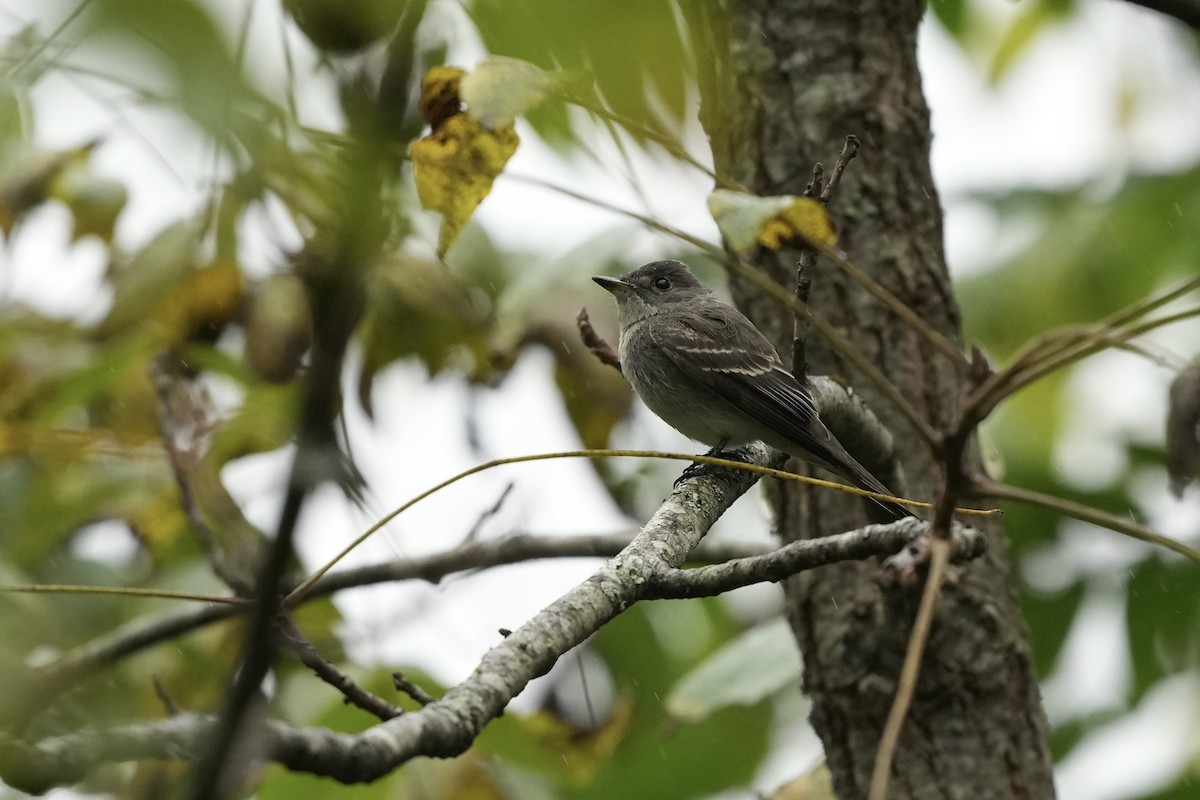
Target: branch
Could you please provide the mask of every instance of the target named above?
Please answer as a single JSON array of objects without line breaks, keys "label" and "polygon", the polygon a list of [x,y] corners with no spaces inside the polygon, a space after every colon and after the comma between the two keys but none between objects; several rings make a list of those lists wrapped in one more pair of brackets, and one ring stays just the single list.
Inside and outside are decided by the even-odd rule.
[{"label": "branch", "polygon": [[[446,551],[407,561],[391,561],[330,574],[316,584],[310,597],[328,596],[346,589],[414,579],[436,583],[450,574],[542,559],[614,556],[630,543],[632,536],[623,534],[574,536],[549,538],[530,534],[516,534],[503,539],[475,542]],[[21,704],[6,724],[19,729],[30,716],[39,712],[59,694],[106,667],[152,646],[244,612],[245,606],[221,605],[170,612],[152,620],[139,619],[66,653],[50,664],[39,667],[24,686]],[[768,545],[730,542],[704,542],[688,557],[692,562],[713,563],[764,554],[771,549]]]},{"label": "branch", "polygon": [[949,539],[933,536],[930,540],[931,561],[917,616],[909,639],[894,701],[889,713],[878,748],[869,790],[869,800],[885,800],[893,762],[903,725],[914,696],[937,602],[945,576],[950,552]]},{"label": "branch", "polygon": [[405,713],[404,709],[388,702],[359,686],[348,676],[323,657],[290,617],[282,615],[280,619],[281,632],[285,643],[305,665],[309,667],[319,678],[329,684],[343,695],[346,701],[372,714],[382,720],[394,718]]},{"label": "branch", "polygon": [[[907,518],[891,524],[874,524],[843,533],[813,539],[797,540],[769,553],[690,570],[671,570],[654,576],[645,599],[677,599],[712,596],[757,583],[776,582],[813,568],[844,561],[896,554],[923,537],[929,524],[914,518]],[[986,547],[986,537],[974,529],[956,526],[952,552],[955,559],[972,559],[982,555]]]},{"label": "branch", "polygon": [[576,319],[578,329],[583,343],[597,358],[600,362],[621,371],[619,356],[609,343],[596,332],[591,323],[586,308],[581,308]]},{"label": "branch", "polygon": [[1046,509],[1123,534],[1129,537],[1154,544],[1181,555],[1200,565],[1200,551],[1129,520],[1080,503],[1001,483],[977,474],[973,479],[974,492],[980,496],[1011,500]]},{"label": "branch", "polygon": [[[275,723],[261,728],[263,756],[295,769],[350,783],[376,780],[416,756],[451,757],[464,752],[482,729],[533,679],[547,673],[560,657],[645,595],[652,576],[667,569],[678,568],[720,515],[757,480],[757,474],[724,469],[681,482],[632,542],[588,579],[552,603],[486,653],[470,677],[424,708],[383,722],[357,736],[318,730],[294,730]],[[59,783],[76,781],[98,762],[135,758],[192,756],[213,731],[212,719],[188,716],[150,725],[136,725],[94,736],[90,732],[45,740],[33,746],[0,739],[0,779],[30,791],[44,791]],[[774,456],[763,446],[747,448],[747,455],[761,464]]]},{"label": "branch", "polygon": [[[812,181],[805,187],[804,196],[818,199],[824,206],[828,205],[846,167],[856,156],[861,143],[856,136],[848,134],[828,182],[823,185],[823,167],[819,162],[814,164]],[[804,385],[807,381],[807,337],[810,325],[805,315],[794,314],[791,367],[794,376]],[[798,305],[807,308],[811,290],[813,269],[816,262],[816,252],[811,246],[805,245],[801,249],[797,267],[795,298]]]},{"label": "branch", "polygon": [[[356,735],[312,728],[299,730],[275,721],[265,721],[253,743],[256,756],[275,761],[290,769],[326,776],[347,784],[375,780],[416,756],[451,757],[467,749],[481,730],[534,678],[546,673],[560,657],[638,600],[674,596],[695,596],[703,585],[716,592],[751,582],[780,579],[789,574],[832,561],[900,550],[920,534],[924,524],[909,520],[890,526],[873,526],[826,539],[797,543],[768,554],[759,554],[723,566],[684,572],[679,567],[710,526],[758,477],[751,473],[726,470],[683,481],[629,545],[588,579],[565,594],[489,651],[469,678],[420,710],[407,712]],[[0,736],[0,779],[24,791],[40,793],[59,785],[77,782],[102,763],[152,758],[192,758],[219,727],[214,717],[188,714],[153,723],[141,723],[105,731],[87,730],[30,744]],[[955,546],[964,557],[979,553],[983,537],[961,530]],[[772,457],[767,448],[757,447],[749,451],[758,463]],[[507,542],[470,544],[472,551]],[[323,580],[322,590],[344,573]]]}]

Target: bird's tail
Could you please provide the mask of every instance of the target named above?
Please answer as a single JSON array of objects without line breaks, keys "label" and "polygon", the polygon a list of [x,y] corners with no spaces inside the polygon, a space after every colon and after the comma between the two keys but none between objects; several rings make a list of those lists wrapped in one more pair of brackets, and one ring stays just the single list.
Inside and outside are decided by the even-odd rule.
[{"label": "bird's tail", "polygon": [[[847,465],[849,474],[843,476],[850,480],[859,488],[880,494],[895,496],[894,493],[857,462],[852,459]],[[910,517],[916,517],[916,514],[906,507],[896,503],[875,498],[869,498],[887,517],[887,521],[895,521]]]}]

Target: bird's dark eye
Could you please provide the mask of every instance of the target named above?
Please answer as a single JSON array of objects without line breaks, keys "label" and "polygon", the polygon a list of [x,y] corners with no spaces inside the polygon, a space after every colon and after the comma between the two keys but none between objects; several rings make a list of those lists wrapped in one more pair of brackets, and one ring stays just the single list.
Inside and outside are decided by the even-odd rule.
[{"label": "bird's dark eye", "polygon": [[666,291],[671,287],[671,283],[669,279],[665,277],[660,277],[655,280],[654,284],[657,289],[661,291]]}]

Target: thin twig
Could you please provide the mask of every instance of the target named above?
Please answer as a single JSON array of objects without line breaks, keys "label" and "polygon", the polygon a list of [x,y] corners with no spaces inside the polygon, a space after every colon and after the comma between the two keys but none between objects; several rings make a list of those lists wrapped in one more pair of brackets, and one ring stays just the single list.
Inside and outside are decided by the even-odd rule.
[{"label": "thin twig", "polygon": [[29,594],[65,594],[84,595],[88,594],[139,597],[161,599],[184,600],[207,603],[224,604],[235,606],[247,606],[251,602],[246,599],[239,597],[132,587],[111,587],[84,585],[46,584],[29,584],[27,585],[0,585],[0,593]]},{"label": "thin twig", "polygon": [[1128,322],[1115,329],[1098,325],[1079,332],[1073,329],[1064,335],[1065,340],[1046,346],[1047,353],[1040,358],[1028,351],[1022,354],[1019,362],[994,375],[971,394],[964,406],[964,419],[977,421],[986,417],[1002,400],[1050,373],[1111,347],[1160,327],[1200,316],[1200,307],[1192,307],[1182,311],[1138,323]]},{"label": "thin twig", "polygon": [[621,371],[619,356],[609,343],[598,334],[592,325],[586,308],[581,308],[576,319],[578,329],[583,343],[597,358],[600,362]]},{"label": "thin twig", "polygon": [[846,138],[839,156],[828,181],[824,188],[820,190],[820,202],[827,206],[830,202],[834,191],[840,182],[843,173],[849,162],[855,158],[862,142],[854,135],[850,134]]},{"label": "thin twig", "polygon": [[[479,542],[407,561],[392,561],[345,570],[328,575],[315,585],[309,597],[325,597],[349,589],[408,580],[423,580],[434,583],[451,574],[543,559],[592,557],[603,558],[614,556],[631,541],[632,535],[591,535],[547,537],[530,534],[514,534],[501,539]],[[18,719],[40,711],[53,697],[103,668],[160,643],[211,624],[230,619],[250,608],[247,602],[240,605],[220,605],[169,612],[150,620],[138,619],[67,652],[54,661],[38,668],[22,702],[24,711],[12,714]],[[705,540],[691,555],[690,562],[713,563],[764,554],[772,549],[765,545]]]},{"label": "thin twig", "polygon": [[[361,543],[409,508],[447,487],[475,474],[500,466],[566,458],[659,458],[709,464],[781,479],[834,489],[867,498],[920,508],[932,508],[931,504],[868,491],[838,483],[801,475],[753,463],[704,455],[700,455],[638,450],[588,449],[494,459],[462,471],[415,496],[381,518],[324,565],[314,572],[284,598],[284,607],[291,608],[310,592],[316,582]],[[971,515],[991,516],[998,512],[991,510],[958,508],[958,512]]]},{"label": "thin twig", "polygon": [[436,701],[436,698],[417,685],[399,671],[395,671],[391,673],[393,685],[397,690],[406,694],[419,704],[425,706]]},{"label": "thin twig", "polygon": [[505,502],[513,490],[515,485],[513,482],[509,482],[502,491],[497,499],[491,506],[480,513],[480,514],[464,538],[464,542],[471,542],[477,540],[484,526],[488,521],[499,513]]},{"label": "thin twig", "polygon": [[[902,551],[928,532],[928,523],[914,518],[907,518],[893,523],[868,525],[860,529],[818,538],[797,540],[768,553],[718,564],[687,570],[671,570],[655,575],[650,581],[647,599],[675,599],[716,596],[734,589],[762,582],[776,582],[816,567],[851,560],[859,560],[875,556],[890,556]],[[985,536],[976,529],[956,527],[956,535],[951,543],[955,561],[973,559],[983,554],[987,544]]]},{"label": "thin twig", "polygon": [[[860,143],[857,137],[848,134],[827,185],[823,183],[823,167],[819,162],[814,164],[812,181],[805,188],[804,195],[818,199],[823,205],[828,206],[835,190],[847,165],[857,154]],[[802,384],[807,383],[807,340],[810,324],[807,315],[796,313],[793,317],[793,329],[791,362],[793,375]],[[797,265],[795,296],[797,305],[807,309],[812,286],[813,272],[816,265],[816,251],[806,244],[801,250]]]},{"label": "thin twig", "polygon": [[292,475],[288,485],[276,534],[260,572],[253,614],[248,625],[238,671],[231,682],[213,739],[207,751],[196,766],[189,796],[190,800],[209,800],[225,796],[221,790],[229,757],[251,703],[274,660],[275,649],[271,632],[280,611],[279,585],[292,551],[292,539],[307,491],[299,479],[298,472],[302,459],[310,457],[307,446],[302,442],[293,458]]},{"label": "thin twig", "polygon": [[1057,512],[1081,521],[1091,523],[1139,540],[1154,544],[1181,555],[1200,565],[1200,551],[1178,541],[1149,529],[1123,517],[1116,516],[1086,505],[1030,490],[1005,484],[982,475],[975,475],[972,480],[974,493],[979,496],[1019,502]]},{"label": "thin twig", "polygon": [[[1200,275],[1186,280],[1158,295],[1132,304],[1091,325],[1069,325],[1053,330],[1033,339],[1018,351],[1004,370],[993,375],[973,393],[975,399],[968,401],[968,405],[980,404],[982,408],[992,409],[998,400],[992,402],[991,397],[1002,392],[1006,396],[1013,392],[1005,386],[1020,372],[1061,354],[1069,348],[1102,331],[1112,332],[1200,287]],[[986,398],[988,405],[983,405]]]},{"label": "thin twig", "polygon": [[405,713],[404,709],[386,701],[363,688],[321,655],[314,645],[309,641],[290,616],[285,614],[280,616],[279,623],[283,640],[304,665],[310,668],[319,678],[333,687],[344,696],[346,701],[382,720],[390,719]]},{"label": "thin twig", "polygon": [[895,697],[882,734],[874,764],[868,800],[885,800],[893,762],[901,731],[913,698],[938,599],[952,547],[949,538],[933,537],[930,543],[930,567],[912,633],[909,639]]},{"label": "thin twig", "polygon": [[[807,338],[810,327],[809,319],[804,314],[793,314],[793,330],[791,362],[793,375],[802,385],[807,383]],[[816,262],[816,253],[811,247],[804,247],[800,254],[797,264],[797,272],[795,296],[797,303],[807,309],[812,285],[812,275]]]},{"label": "thin twig", "polygon": [[179,712],[178,708],[164,687],[161,680],[158,676],[152,676],[152,685],[156,695],[163,707],[166,714],[170,717],[176,716]]},{"label": "thin twig", "polygon": [[717,187],[741,191],[746,191],[744,186],[731,178],[721,175],[694,157],[684,149],[681,143],[671,137],[667,136],[637,120],[606,108],[602,108],[579,96],[569,93],[564,99],[609,122],[613,122],[660,145],[673,157],[693,167],[712,179]]}]

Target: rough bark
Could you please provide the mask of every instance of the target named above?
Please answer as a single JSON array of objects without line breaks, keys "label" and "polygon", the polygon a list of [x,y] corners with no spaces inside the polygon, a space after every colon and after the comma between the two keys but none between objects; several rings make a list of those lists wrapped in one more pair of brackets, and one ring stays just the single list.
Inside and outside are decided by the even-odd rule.
[{"label": "rough bark", "polygon": [[[864,146],[838,188],[833,208],[843,250],[951,341],[961,341],[960,321],[942,251],[941,210],[929,168],[930,122],[916,63],[916,33],[924,4],[913,0],[844,3],[833,0],[737,0],[728,4],[729,21],[708,18],[710,44],[730,57],[701,65],[705,124],[711,136],[717,170],[760,194],[801,194],[817,161],[833,162],[847,133],[857,135]],[[890,798],[1048,798],[1054,796],[1044,717],[1001,529],[993,526],[986,557],[953,569],[943,592],[914,703],[895,760]],[[892,699],[920,587],[881,587],[878,564],[868,561],[839,565],[800,576],[786,583],[793,628],[805,658],[804,690],[812,697],[812,722],[823,741],[836,792],[842,800],[865,797],[881,731]],[[818,264],[810,303],[814,311],[832,322],[893,379],[936,429],[949,422],[966,380],[916,334],[831,267]],[[893,431],[907,484],[910,496],[932,498],[940,473],[929,449],[853,369],[817,340],[809,343],[811,372],[845,376]],[[836,493],[791,485],[773,487],[772,502],[780,535],[788,541],[852,527],[863,518],[861,505]],[[791,314],[735,281],[734,297],[785,353],[790,351]],[[782,282],[794,281],[796,253],[763,254],[755,263]]]}]

